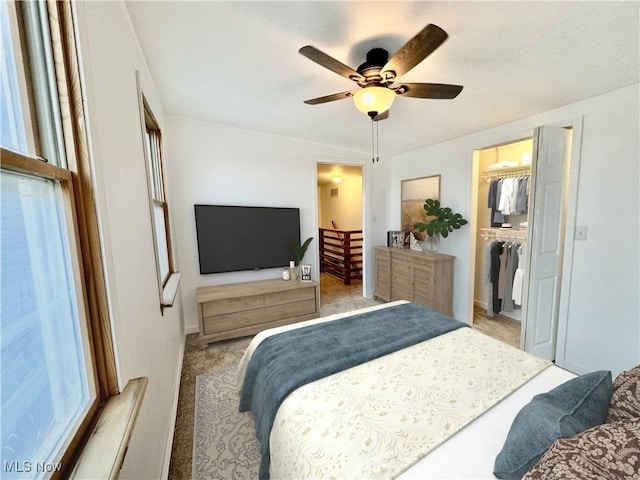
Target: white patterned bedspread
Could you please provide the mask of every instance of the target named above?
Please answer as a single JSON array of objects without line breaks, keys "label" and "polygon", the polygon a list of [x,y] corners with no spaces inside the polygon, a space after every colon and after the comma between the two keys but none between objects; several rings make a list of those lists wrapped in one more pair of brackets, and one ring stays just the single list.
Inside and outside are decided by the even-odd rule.
[{"label": "white patterned bedspread", "polygon": [[[371,479],[396,477],[498,402],[549,366],[550,362],[535,357],[469,328],[462,328],[300,387],[286,398],[275,417],[270,439],[271,462],[270,477],[274,479],[327,478]],[[241,380],[248,360],[242,360],[240,372]],[[256,338],[252,351],[263,338]]]},{"label": "white patterned bedspread", "polygon": [[441,443],[550,364],[468,328],[463,328],[301,387],[284,400],[276,416],[271,434],[271,478],[350,478],[393,478],[422,458]]}]

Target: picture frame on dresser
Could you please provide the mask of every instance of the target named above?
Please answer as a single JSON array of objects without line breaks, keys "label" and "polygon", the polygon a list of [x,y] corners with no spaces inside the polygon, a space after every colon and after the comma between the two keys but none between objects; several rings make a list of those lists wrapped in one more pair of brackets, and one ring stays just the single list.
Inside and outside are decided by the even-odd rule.
[{"label": "picture frame on dresser", "polygon": [[311,265],[305,264],[300,264],[300,278],[301,282],[310,282],[312,281],[311,274]]},{"label": "picture frame on dresser", "polygon": [[416,222],[425,222],[425,213],[423,207],[425,200],[429,198],[436,200],[440,200],[440,192],[441,174],[415,178],[411,179],[401,180],[401,229],[407,232],[411,232],[417,240],[421,241],[425,239],[426,234],[415,229],[413,226]]}]

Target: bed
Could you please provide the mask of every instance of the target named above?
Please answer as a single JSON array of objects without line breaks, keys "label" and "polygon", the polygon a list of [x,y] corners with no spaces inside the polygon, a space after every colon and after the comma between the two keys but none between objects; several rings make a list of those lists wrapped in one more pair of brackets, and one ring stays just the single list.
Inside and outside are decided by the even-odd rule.
[{"label": "bed", "polygon": [[[255,336],[241,360],[237,382],[241,397],[240,410],[252,412],[262,453],[260,478],[390,478],[411,479],[440,478],[495,478],[496,457],[504,451],[517,419],[537,395],[578,379],[576,375],[489,337],[424,306],[400,301],[268,330]],[[611,396],[611,382],[603,372],[596,379],[607,403]],[[500,478],[520,478],[525,470],[519,465],[520,470],[506,474]],[[392,324],[391,331],[379,330],[399,318],[403,320]],[[604,422],[601,407],[594,424]],[[425,328],[422,317],[428,317],[428,324],[437,326]],[[539,460],[528,459],[527,470]],[[414,324],[403,332],[405,322]],[[584,423],[577,429],[586,430]]]}]

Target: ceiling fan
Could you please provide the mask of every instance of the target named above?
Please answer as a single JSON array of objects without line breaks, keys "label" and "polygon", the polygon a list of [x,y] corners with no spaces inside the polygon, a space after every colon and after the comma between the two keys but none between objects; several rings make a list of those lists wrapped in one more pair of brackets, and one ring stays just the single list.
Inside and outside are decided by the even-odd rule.
[{"label": "ceiling fan", "polygon": [[448,35],[443,29],[433,24],[429,24],[406,43],[390,59],[388,51],[382,48],[373,48],[366,54],[366,61],[355,70],[310,45],[300,48],[299,53],[322,66],[356,83],[361,89],[338,93],[307,100],[303,103],[315,105],[352,97],[357,108],[368,115],[374,120],[381,120],[388,117],[388,110],[396,96],[438,99],[454,99],[462,90],[464,86],[433,83],[414,83],[398,82],[397,80],[427,57],[447,39]]}]

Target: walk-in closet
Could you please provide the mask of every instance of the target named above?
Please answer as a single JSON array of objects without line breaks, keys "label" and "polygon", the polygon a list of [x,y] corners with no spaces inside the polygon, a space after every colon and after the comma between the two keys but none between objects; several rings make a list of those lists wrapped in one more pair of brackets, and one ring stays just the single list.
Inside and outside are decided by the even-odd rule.
[{"label": "walk-in closet", "polygon": [[525,275],[525,256],[528,231],[529,184],[532,164],[533,138],[479,150],[476,157],[478,162],[477,210],[474,297],[474,308],[487,317],[504,316],[520,321],[522,309],[522,297]]}]

